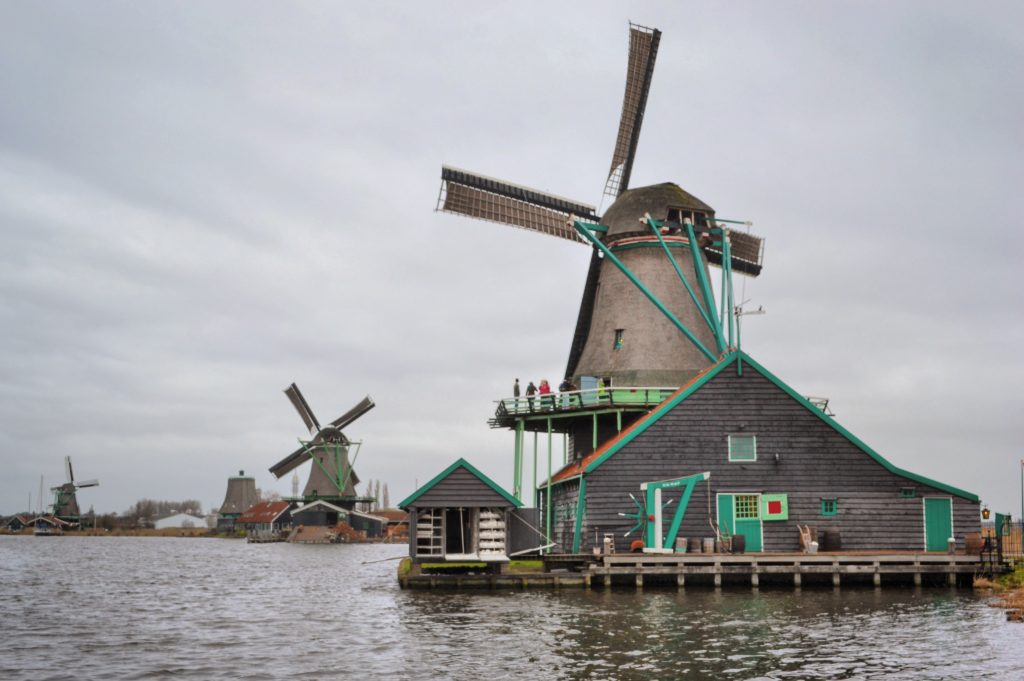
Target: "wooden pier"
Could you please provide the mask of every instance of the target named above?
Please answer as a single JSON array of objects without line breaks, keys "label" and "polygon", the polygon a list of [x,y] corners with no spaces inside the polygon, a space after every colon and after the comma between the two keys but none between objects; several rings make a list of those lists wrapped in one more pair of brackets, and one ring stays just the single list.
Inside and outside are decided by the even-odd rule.
[{"label": "wooden pier", "polygon": [[[545,572],[513,574],[413,574],[400,577],[401,587],[417,589],[540,589],[629,587],[642,589],[646,586],[711,588],[779,586],[793,588],[808,586],[863,586],[886,587],[909,586],[971,586],[980,565],[980,557],[957,554],[911,553],[755,554],[674,554],[664,555],[633,553],[606,555],[586,565],[578,558],[577,570],[548,568]],[[553,565],[569,565],[568,557],[560,556]]]}]

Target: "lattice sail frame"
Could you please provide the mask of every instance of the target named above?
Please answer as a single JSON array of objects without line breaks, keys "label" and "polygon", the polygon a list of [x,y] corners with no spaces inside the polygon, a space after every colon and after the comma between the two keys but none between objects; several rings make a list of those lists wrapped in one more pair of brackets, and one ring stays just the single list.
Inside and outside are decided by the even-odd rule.
[{"label": "lattice sail frame", "polygon": [[659,30],[630,23],[629,55],[623,103],[618,132],[610,168],[604,191],[605,196],[615,199],[628,188],[632,168],[653,74],[661,34]]},{"label": "lattice sail frame", "polygon": [[597,220],[594,206],[574,201],[529,188],[444,166],[442,170],[442,182],[436,209],[442,211],[509,225],[558,237],[578,243],[586,243],[567,222],[571,216],[586,216],[590,219]]}]

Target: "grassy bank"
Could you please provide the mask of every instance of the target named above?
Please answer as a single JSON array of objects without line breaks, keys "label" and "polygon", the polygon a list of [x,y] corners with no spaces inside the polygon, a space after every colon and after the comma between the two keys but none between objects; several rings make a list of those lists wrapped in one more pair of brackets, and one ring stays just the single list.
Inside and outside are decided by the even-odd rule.
[{"label": "grassy bank", "polygon": [[1011,621],[1024,622],[1024,565],[1018,565],[1013,573],[997,577],[994,581],[981,579],[975,580],[975,586],[979,588],[991,588],[998,601],[995,605],[1004,608],[1007,612],[1007,619]]}]

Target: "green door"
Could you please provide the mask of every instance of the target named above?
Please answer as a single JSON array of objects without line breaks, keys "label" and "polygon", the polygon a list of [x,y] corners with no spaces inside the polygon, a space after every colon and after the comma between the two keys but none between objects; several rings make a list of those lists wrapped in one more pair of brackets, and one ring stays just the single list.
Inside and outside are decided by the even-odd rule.
[{"label": "green door", "polygon": [[721,531],[734,535],[741,535],[745,537],[745,552],[762,552],[762,530],[759,512],[760,500],[757,494],[719,494],[718,499],[718,522]]},{"label": "green door", "polygon": [[927,551],[946,551],[948,547],[947,541],[953,534],[951,498],[924,498],[925,529],[925,542]]}]

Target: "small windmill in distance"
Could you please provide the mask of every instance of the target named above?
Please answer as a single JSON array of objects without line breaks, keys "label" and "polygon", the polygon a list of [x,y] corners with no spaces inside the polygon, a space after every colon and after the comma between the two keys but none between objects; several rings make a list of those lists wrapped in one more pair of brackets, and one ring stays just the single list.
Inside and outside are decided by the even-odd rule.
[{"label": "small windmill in distance", "polygon": [[66,522],[73,523],[79,523],[81,514],[76,495],[77,490],[92,487],[98,486],[100,481],[93,479],[79,482],[75,482],[70,456],[65,456],[65,464],[66,482],[59,486],[50,488],[54,494],[53,509],[53,515]]}]

